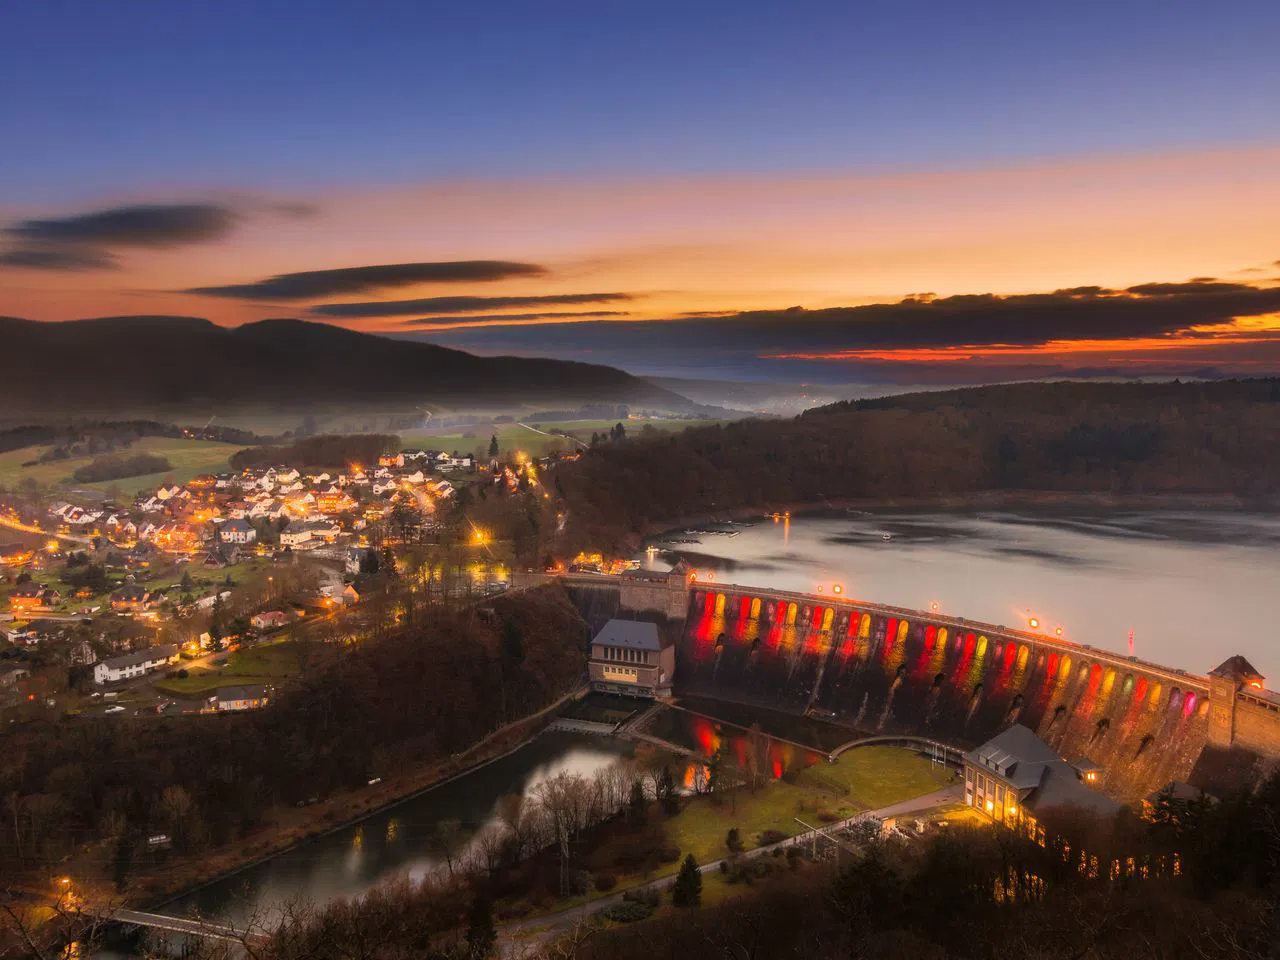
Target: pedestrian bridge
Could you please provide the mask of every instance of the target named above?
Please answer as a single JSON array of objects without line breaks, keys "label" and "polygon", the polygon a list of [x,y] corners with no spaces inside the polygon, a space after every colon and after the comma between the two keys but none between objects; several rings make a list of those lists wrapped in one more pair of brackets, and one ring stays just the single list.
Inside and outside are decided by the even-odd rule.
[{"label": "pedestrian bridge", "polygon": [[89,913],[100,921],[135,927],[143,927],[167,933],[242,944],[267,939],[267,933],[250,929],[241,930],[229,925],[216,923],[198,918],[184,918],[137,910],[119,908]]}]

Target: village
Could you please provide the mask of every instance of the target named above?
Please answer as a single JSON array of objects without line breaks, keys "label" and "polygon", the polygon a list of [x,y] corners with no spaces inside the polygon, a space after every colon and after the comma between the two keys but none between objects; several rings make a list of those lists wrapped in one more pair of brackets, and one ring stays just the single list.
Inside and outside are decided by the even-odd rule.
[{"label": "village", "polygon": [[[203,475],[141,491],[131,503],[72,498],[66,493],[39,505],[13,501],[0,506],[0,705],[11,721],[32,715],[215,713],[259,708],[270,702],[274,680],[291,675],[305,642],[349,636],[356,613],[398,568],[397,548],[409,539],[440,544],[435,562],[413,572],[436,583],[443,595],[499,592],[507,586],[508,571],[485,535],[457,514],[458,490],[479,483],[514,489],[535,469],[533,464],[478,463],[473,455],[407,448],[340,469],[303,469],[285,464]],[[439,559],[453,549],[452,565]]]}]

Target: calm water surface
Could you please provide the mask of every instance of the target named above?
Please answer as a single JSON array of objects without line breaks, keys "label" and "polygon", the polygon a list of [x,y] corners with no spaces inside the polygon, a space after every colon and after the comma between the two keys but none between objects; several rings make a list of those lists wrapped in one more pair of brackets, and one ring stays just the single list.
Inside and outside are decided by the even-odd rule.
[{"label": "calm water surface", "polygon": [[406,874],[417,879],[442,864],[429,853],[429,841],[437,821],[455,818],[471,830],[495,819],[500,798],[513,793],[527,794],[537,783],[565,771],[589,776],[630,751],[628,743],[568,733],[547,733],[509,755],[428,792],[318,840],[304,843],[274,858],[171,903],[160,912],[188,916],[193,910],[209,920],[241,924],[251,915],[269,916],[274,908],[297,897],[319,903],[340,897],[359,896],[381,881]]},{"label": "calm water surface", "polygon": [[850,513],[670,532],[652,543],[659,550],[646,561],[661,568],[683,553],[702,573],[713,572],[717,581],[810,592],[842,584],[845,596],[918,609],[937,603],[944,614],[1024,628],[1033,615],[1049,633],[1061,626],[1065,638],[1124,653],[1133,630],[1136,654],[1150,661],[1204,673],[1231,654],[1241,653],[1280,686],[1280,648],[1269,627],[1276,615],[1280,577],[1280,516],[1221,511],[1087,513]]}]

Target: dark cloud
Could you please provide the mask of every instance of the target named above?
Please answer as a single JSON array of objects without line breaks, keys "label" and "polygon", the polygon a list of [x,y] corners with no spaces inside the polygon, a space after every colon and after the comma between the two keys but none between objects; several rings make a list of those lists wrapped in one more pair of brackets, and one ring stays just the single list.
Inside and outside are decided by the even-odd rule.
[{"label": "dark cloud", "polygon": [[563,312],[541,313],[453,315],[423,317],[400,322],[405,326],[417,326],[448,325],[468,323],[483,323],[493,321],[509,321],[562,320],[570,318],[593,318],[630,316],[626,311],[588,311],[584,312]]},{"label": "dark cloud", "polygon": [[9,267],[57,271],[73,271],[111,269],[116,266],[114,259],[102,251],[91,247],[62,247],[54,245],[21,246],[5,251],[0,251],[0,267]]},{"label": "dark cloud", "polygon": [[633,300],[633,295],[625,293],[586,293],[561,295],[480,297],[474,296],[437,297],[398,301],[344,303],[317,305],[311,308],[312,315],[335,318],[362,318],[398,316],[429,313],[465,313],[496,309],[519,307],[608,303]]},{"label": "dark cloud", "polygon": [[[545,268],[534,264],[489,260],[387,264],[311,271],[279,275],[250,283],[189,289],[185,292],[218,297],[253,300],[292,300],[321,296],[358,293],[425,283],[483,282],[522,276],[537,276],[546,273]],[[335,313],[326,315],[343,316],[348,314]],[[362,316],[367,314],[354,313],[348,316]]]},{"label": "dark cloud", "polygon": [[771,352],[982,346],[1036,347],[1053,341],[1114,340],[1165,336],[1242,317],[1257,316],[1280,311],[1280,287],[1260,287],[1217,281],[1143,284],[1123,290],[1081,287],[1040,294],[1003,296],[992,294],[964,295],[935,299],[910,298],[894,303],[811,310],[796,307],[783,310],[745,312],[725,317],[675,321],[685,344],[708,346],[718,342]]},{"label": "dark cloud", "polygon": [[24,220],[5,228],[0,233],[15,244],[9,249],[0,253],[0,266],[69,271],[111,268],[115,266],[114,250],[125,248],[163,249],[218,240],[230,232],[239,217],[230,207],[213,204],[146,204],[119,207],[61,218]]},{"label": "dark cloud", "polygon": [[229,208],[211,204],[157,204],[120,207],[92,213],[61,218],[25,220],[4,230],[6,235],[23,244],[83,245],[108,248],[123,247],[165,248],[220,239],[232,229],[238,216]]}]

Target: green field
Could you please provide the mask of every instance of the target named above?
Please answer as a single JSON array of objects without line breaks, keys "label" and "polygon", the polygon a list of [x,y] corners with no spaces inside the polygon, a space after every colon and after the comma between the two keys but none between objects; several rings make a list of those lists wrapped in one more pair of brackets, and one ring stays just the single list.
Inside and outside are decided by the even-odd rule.
[{"label": "green field", "polygon": [[[405,448],[437,449],[486,454],[491,436],[496,435],[503,454],[520,451],[532,456],[541,456],[553,450],[580,449],[580,445],[567,438],[547,435],[553,430],[563,430],[573,434],[586,444],[593,433],[606,433],[619,421],[613,420],[583,420],[579,421],[539,421],[535,424],[542,433],[532,429],[533,421],[526,421],[531,426],[524,426],[518,423],[485,424],[449,432],[417,431],[398,431]],[[663,432],[675,432],[694,426],[708,426],[729,421],[715,420],[628,420],[623,423],[629,435],[639,436],[646,425]]]},{"label": "green field", "polygon": [[[247,684],[273,684],[297,674],[300,667],[299,642],[287,639],[261,643],[233,653],[215,657],[207,668],[187,668],[190,674],[184,678],[167,678],[156,681],[154,687],[160,692],[187,697],[210,692],[220,687]],[[226,660],[222,665],[213,665],[217,660]]]},{"label": "green field", "polygon": [[126,493],[151,488],[170,478],[177,482],[184,482],[201,473],[219,472],[229,470],[228,457],[242,447],[219,442],[160,437],[144,437],[127,448],[116,451],[117,455],[127,456],[143,453],[166,457],[173,468],[166,472],[80,485],[70,478],[78,467],[89,464],[95,457],[83,457],[37,464],[28,468],[21,465],[37,458],[50,447],[36,446],[0,453],[0,484],[9,489],[19,489],[23,479],[32,478],[44,489],[71,488],[104,491],[113,484]]}]

